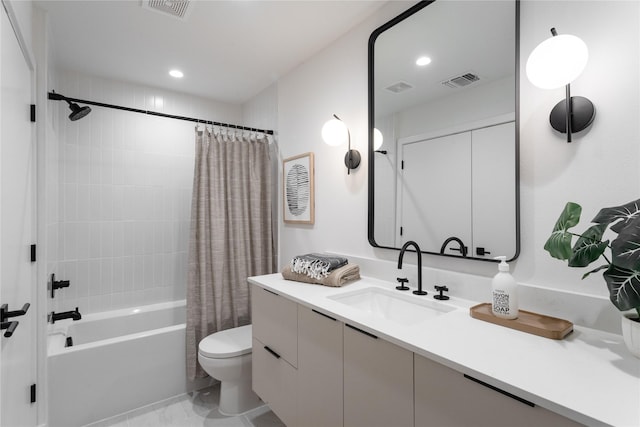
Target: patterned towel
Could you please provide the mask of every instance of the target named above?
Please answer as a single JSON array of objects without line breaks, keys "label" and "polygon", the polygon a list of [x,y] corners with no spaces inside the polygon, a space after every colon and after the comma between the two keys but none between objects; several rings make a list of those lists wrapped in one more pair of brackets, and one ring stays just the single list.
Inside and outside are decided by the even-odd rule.
[{"label": "patterned towel", "polygon": [[284,279],[292,281],[335,287],[340,287],[360,279],[359,268],[358,264],[346,264],[344,266],[331,271],[327,277],[322,279],[314,279],[304,274],[292,272],[290,265],[285,265],[281,273]]},{"label": "patterned towel", "polygon": [[343,257],[337,257],[320,254],[312,253],[294,257],[291,261],[291,271],[301,274],[305,274],[311,278],[319,280],[328,276],[330,272],[347,264],[348,260]]}]

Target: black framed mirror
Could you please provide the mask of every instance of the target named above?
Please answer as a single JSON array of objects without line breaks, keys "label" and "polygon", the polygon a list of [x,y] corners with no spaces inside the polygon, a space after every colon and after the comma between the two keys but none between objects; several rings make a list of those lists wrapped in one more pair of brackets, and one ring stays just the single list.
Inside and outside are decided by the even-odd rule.
[{"label": "black framed mirror", "polygon": [[511,261],[519,255],[519,119],[518,115],[519,81],[519,4],[518,0],[468,1],[433,0],[420,2],[373,32],[368,44],[368,78],[369,112],[368,239],[372,246],[399,250],[406,241],[415,240],[424,253],[469,259],[494,261],[494,257],[504,255]]}]

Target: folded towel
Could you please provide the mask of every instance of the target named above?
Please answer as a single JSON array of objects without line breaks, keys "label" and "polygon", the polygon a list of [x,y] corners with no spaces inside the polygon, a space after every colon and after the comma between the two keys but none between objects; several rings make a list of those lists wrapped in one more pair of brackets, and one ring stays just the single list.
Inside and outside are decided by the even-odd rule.
[{"label": "folded towel", "polygon": [[311,278],[319,280],[328,276],[330,272],[347,264],[348,260],[343,257],[330,256],[321,254],[312,253],[310,254],[300,255],[293,258],[290,263],[291,271],[301,274],[305,274]]},{"label": "folded towel", "polygon": [[326,277],[319,279],[315,279],[303,274],[294,272],[289,265],[285,266],[282,271],[282,275],[284,279],[288,280],[334,287],[340,287],[356,280],[360,279],[359,268],[358,264],[347,264],[334,270]]}]

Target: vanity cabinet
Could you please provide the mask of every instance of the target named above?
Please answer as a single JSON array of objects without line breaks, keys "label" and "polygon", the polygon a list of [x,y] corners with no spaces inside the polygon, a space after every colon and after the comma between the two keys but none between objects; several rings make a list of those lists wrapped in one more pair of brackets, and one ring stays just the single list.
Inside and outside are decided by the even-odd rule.
[{"label": "vanity cabinet", "polygon": [[573,421],[512,395],[508,395],[504,392],[465,376],[461,373],[416,354],[414,358],[415,386],[415,427],[438,426],[472,426],[511,427],[515,425],[522,427],[555,426],[578,426],[582,425]]},{"label": "vanity cabinet", "polygon": [[298,354],[297,341],[298,335],[297,324],[297,304],[274,293],[259,287],[252,287],[252,331],[253,335],[252,344],[252,388],[261,399],[267,403],[270,407],[287,426],[297,426],[297,372]]},{"label": "vanity cabinet", "polygon": [[385,427],[392,426],[396,427],[413,426],[413,353],[366,332],[345,324],[344,329],[344,427],[372,427],[376,426]]},{"label": "vanity cabinet", "polygon": [[298,361],[297,380],[298,412],[298,425],[306,427],[343,427],[343,324],[335,319],[322,313],[300,305],[298,309]]}]

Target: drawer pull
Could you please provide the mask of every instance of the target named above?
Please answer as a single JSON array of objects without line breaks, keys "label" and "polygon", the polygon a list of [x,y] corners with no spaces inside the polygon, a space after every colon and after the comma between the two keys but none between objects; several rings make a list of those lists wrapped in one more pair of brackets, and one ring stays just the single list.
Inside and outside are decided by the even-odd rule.
[{"label": "drawer pull", "polygon": [[263,290],[276,296],[279,296],[279,294],[273,291],[263,288],[262,288]]},{"label": "drawer pull", "polygon": [[378,338],[377,336],[373,334],[358,328],[349,324],[344,323],[346,324],[344,325],[352,329],[370,337],[375,339],[379,339]]},{"label": "drawer pull", "polygon": [[502,394],[518,401],[531,407],[535,407],[535,404],[513,394],[498,388],[480,380],[470,376],[466,374],[463,374],[465,378],[475,382],[486,387]]},{"label": "drawer pull", "polygon": [[279,359],[281,356],[273,350],[268,347],[269,346],[264,346],[264,349],[267,351],[276,358]]},{"label": "drawer pull", "polygon": [[328,315],[318,311],[314,309],[312,309],[313,312],[320,315],[325,317],[334,321],[337,321],[337,319]]}]

